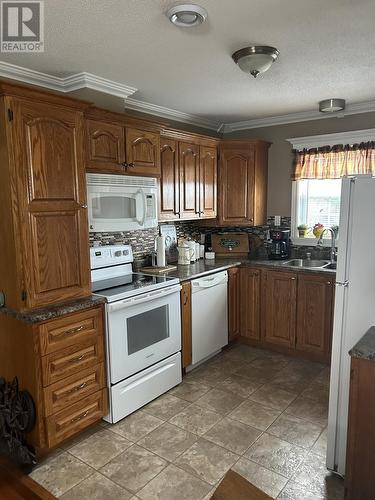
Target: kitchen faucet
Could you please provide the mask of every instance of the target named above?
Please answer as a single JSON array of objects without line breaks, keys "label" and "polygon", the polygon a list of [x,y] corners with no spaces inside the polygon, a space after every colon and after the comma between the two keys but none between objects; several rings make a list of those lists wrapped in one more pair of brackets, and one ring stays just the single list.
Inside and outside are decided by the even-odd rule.
[{"label": "kitchen faucet", "polygon": [[323,244],[323,237],[326,231],[329,231],[331,234],[331,241],[330,256],[330,260],[331,264],[335,263],[336,251],[336,238],[335,231],[331,228],[325,228],[320,235],[319,240],[318,238],[317,246],[322,246]]}]

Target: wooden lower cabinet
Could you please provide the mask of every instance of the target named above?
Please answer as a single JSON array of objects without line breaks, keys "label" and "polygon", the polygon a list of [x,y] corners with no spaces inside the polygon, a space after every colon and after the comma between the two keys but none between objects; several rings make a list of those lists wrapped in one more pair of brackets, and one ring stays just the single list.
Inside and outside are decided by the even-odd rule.
[{"label": "wooden lower cabinet", "polygon": [[364,359],[352,358],[351,363],[351,373],[349,407],[348,433],[347,444],[346,467],[345,484],[347,492],[346,500],[373,500],[375,489],[374,460],[375,436],[374,430],[375,414],[375,394],[374,390],[375,370],[375,361]]},{"label": "wooden lower cabinet", "polygon": [[240,302],[239,298],[240,294],[240,270],[238,267],[228,269],[228,336],[230,341],[237,339],[240,334]]},{"label": "wooden lower cabinet", "polygon": [[305,352],[314,353],[329,362],[331,344],[331,338],[333,323],[333,308],[334,286],[334,280],[327,275],[307,274],[298,275],[297,305],[296,340],[296,349]]},{"label": "wooden lower cabinet", "polygon": [[330,274],[303,272],[293,272],[257,267],[243,266],[241,270],[240,293],[240,337],[246,342],[264,347],[326,363],[330,362],[333,319],[334,289],[335,277]]},{"label": "wooden lower cabinet", "polygon": [[238,294],[240,313],[240,329],[241,335],[249,339],[260,340],[260,278],[261,272],[259,268],[242,267],[240,271],[240,290]]},{"label": "wooden lower cabinet", "polygon": [[181,304],[182,338],[182,367],[185,368],[192,363],[192,296],[191,281],[186,282],[182,283],[181,296]]},{"label": "wooden lower cabinet", "polygon": [[263,329],[263,338],[264,342],[292,348],[295,346],[296,326],[297,278],[295,273],[271,271],[262,271],[262,285],[263,301],[262,305]]},{"label": "wooden lower cabinet", "polygon": [[29,391],[35,403],[37,416],[35,428],[26,436],[26,441],[38,451],[44,452],[86,428],[106,415],[108,411],[106,376],[104,361],[104,348],[103,307],[99,305],[91,308],[39,323],[28,323],[8,314],[0,314],[0,376],[10,381],[17,376],[20,389]]}]

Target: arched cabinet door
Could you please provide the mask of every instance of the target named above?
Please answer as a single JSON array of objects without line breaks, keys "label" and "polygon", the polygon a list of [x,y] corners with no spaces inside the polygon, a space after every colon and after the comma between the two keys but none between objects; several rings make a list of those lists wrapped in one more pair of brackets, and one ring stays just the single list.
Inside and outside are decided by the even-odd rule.
[{"label": "arched cabinet door", "polygon": [[156,177],[160,177],[160,133],[145,131],[138,129],[126,128],[126,161],[128,165],[127,172],[129,174],[142,175],[148,175]]},{"label": "arched cabinet door", "polygon": [[92,120],[86,120],[86,166],[91,170],[98,170],[102,172],[124,173],[125,151],[125,130],[123,126],[119,124],[113,124]]},{"label": "arched cabinet door", "polygon": [[161,175],[160,179],[159,214],[159,220],[163,221],[179,219],[180,215],[179,190],[179,179],[178,156],[178,145],[176,141],[172,139],[161,138],[160,147]]},{"label": "arched cabinet door", "polygon": [[181,218],[192,219],[200,217],[200,182],[199,149],[199,145],[191,143],[179,142],[179,156],[180,178],[180,192]]},{"label": "arched cabinet door", "polygon": [[17,206],[19,225],[18,237],[22,262],[23,276],[22,309],[38,307],[90,294],[89,246],[83,147],[84,130],[82,113],[76,110],[55,105],[14,99],[11,104],[14,115],[12,126],[14,150],[14,167],[17,174]]},{"label": "arched cabinet door", "polygon": [[217,215],[217,147],[211,147],[201,146],[200,149],[200,216],[206,218],[215,218]]}]

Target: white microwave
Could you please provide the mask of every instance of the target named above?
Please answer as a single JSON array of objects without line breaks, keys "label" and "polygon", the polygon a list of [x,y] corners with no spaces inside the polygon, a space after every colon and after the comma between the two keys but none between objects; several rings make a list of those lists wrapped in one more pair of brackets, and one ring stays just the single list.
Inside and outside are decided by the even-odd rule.
[{"label": "white microwave", "polygon": [[157,182],[156,178],[106,174],[87,174],[87,192],[89,227],[90,232],[117,232],[151,228],[157,226]]}]

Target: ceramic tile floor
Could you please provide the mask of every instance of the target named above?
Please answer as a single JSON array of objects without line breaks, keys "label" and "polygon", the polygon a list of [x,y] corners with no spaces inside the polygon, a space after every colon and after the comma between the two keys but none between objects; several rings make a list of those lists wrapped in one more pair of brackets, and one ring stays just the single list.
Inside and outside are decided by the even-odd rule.
[{"label": "ceramic tile floor", "polygon": [[31,476],[55,495],[64,500],[84,499],[149,500],[208,500],[227,471],[232,468],[274,498],[285,500],[342,500],[344,491],[342,480],[326,471],[325,464],[327,413],[329,382],[329,369],[323,365],[295,359],[243,345],[236,345],[188,374],[181,385],[115,425],[101,424],[58,449],[32,472]]}]

